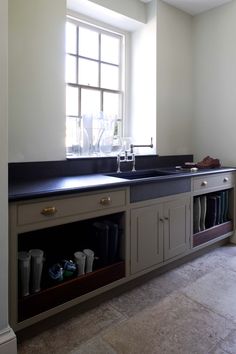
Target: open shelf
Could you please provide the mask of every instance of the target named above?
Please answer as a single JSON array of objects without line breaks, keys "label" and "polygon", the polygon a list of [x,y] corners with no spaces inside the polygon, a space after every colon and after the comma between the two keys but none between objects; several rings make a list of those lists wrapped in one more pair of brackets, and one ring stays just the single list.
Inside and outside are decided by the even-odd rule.
[{"label": "open shelf", "polygon": [[18,306],[18,320],[19,322],[55,307],[80,296],[90,292],[98,288],[106,285],[122,278],[125,276],[125,261],[120,261],[105,267],[97,270],[77,277],[60,283],[52,287],[43,290],[38,293],[19,299]]},{"label": "open shelf", "polygon": [[193,237],[193,247],[195,247],[205,243],[216,238],[228,233],[232,231],[233,229],[233,223],[232,221],[228,221],[221,224],[217,225],[205,230],[199,232],[194,234]]},{"label": "open shelf", "polygon": [[[77,298],[124,277],[125,277],[124,236],[124,227],[125,217],[123,211],[105,216],[67,223],[46,228],[33,230],[28,232],[18,234],[18,251],[27,251],[30,249],[39,249],[43,250],[45,256],[41,280],[41,291],[37,293],[33,293],[21,298],[21,278],[19,278],[18,285],[18,322],[21,322],[32,317]],[[63,275],[64,281],[53,281],[49,275],[49,268],[56,264],[62,265],[64,260],[73,260],[75,251],[82,251],[85,249],[90,249],[94,251],[95,257],[93,264],[93,271],[80,276],[73,275],[73,277],[68,278]],[[29,283],[31,288],[33,276],[31,276]],[[115,240],[113,244],[111,240]]]}]

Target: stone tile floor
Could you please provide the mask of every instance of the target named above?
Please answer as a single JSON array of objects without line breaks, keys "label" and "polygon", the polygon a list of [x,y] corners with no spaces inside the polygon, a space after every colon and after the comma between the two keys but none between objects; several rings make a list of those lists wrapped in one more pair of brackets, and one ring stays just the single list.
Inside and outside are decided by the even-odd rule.
[{"label": "stone tile floor", "polygon": [[150,280],[135,288],[109,300],[92,309],[66,320],[62,323],[18,344],[18,354],[133,354],[236,354],[236,245],[227,245],[213,250],[208,253]]}]

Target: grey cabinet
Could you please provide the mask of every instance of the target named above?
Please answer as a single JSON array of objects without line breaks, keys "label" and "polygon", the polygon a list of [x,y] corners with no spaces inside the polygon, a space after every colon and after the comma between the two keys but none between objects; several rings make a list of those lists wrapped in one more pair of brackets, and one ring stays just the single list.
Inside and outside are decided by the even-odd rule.
[{"label": "grey cabinet", "polygon": [[[235,172],[225,172],[223,173],[218,173],[210,175],[197,176],[192,178],[193,211],[193,227],[192,246],[195,250],[206,246],[233,235],[234,233],[235,198]],[[204,197],[206,199],[205,216],[202,207]],[[235,242],[235,237],[234,235],[230,242]]]},{"label": "grey cabinet", "polygon": [[131,209],[131,273],[133,274],[163,261],[163,208],[161,204],[155,204],[155,205]]},{"label": "grey cabinet", "polygon": [[[10,270],[9,274],[10,284],[10,322],[13,329],[17,331],[81,302],[116,286],[125,281],[128,271],[128,266],[126,266],[128,237],[126,230],[127,226],[127,206],[129,195],[128,187],[111,190],[100,190],[96,192],[88,192],[71,195],[44,198],[15,202],[10,204],[9,212],[10,220],[9,248],[10,252]],[[18,267],[18,252],[27,252],[34,248],[43,250],[45,257],[40,291],[35,292],[30,289],[30,295],[22,294],[20,290],[21,279]],[[90,247],[96,253],[98,262],[94,262],[93,271],[82,275],[76,273],[72,276],[67,276],[57,281],[53,281],[48,275],[48,271],[52,264],[63,264],[63,259],[74,259],[74,253]],[[107,226],[107,233],[99,232],[94,227],[95,223]],[[117,233],[107,225],[116,225],[119,231]],[[107,248],[106,253],[103,248]]]},{"label": "grey cabinet", "polygon": [[[9,276],[10,282],[10,322],[13,329],[20,330],[26,327],[55,314],[76,304],[89,299],[143,274],[151,271],[208,245],[233,235],[234,231],[235,199],[235,177],[233,172],[206,174],[171,180],[160,179],[151,183],[131,183],[130,187],[115,188],[62,196],[18,201],[10,204],[9,213],[10,221],[9,234],[10,268]],[[42,286],[42,291],[22,298],[18,293],[18,271],[17,252],[37,248],[44,249],[46,256],[46,260],[50,258],[50,251],[54,249],[54,235],[57,239],[57,249],[55,255],[65,251],[65,244],[76,250],[83,249],[82,245],[91,231],[91,223],[104,220],[109,220],[119,225],[120,234],[119,239],[119,256],[115,262],[95,270],[92,274],[72,279],[56,286]],[[229,190],[229,221],[206,230],[193,234],[192,220],[194,215],[193,199],[199,196],[223,190]],[[58,234],[62,235],[60,244],[58,240]]]},{"label": "grey cabinet", "polygon": [[164,204],[164,260],[167,260],[185,252],[190,248],[190,196],[185,198],[181,198],[168,202]]},{"label": "grey cabinet", "polygon": [[158,202],[148,206],[133,207],[131,211],[131,275],[164,262],[187,251],[190,247],[190,196],[186,197],[180,197],[164,202]]}]

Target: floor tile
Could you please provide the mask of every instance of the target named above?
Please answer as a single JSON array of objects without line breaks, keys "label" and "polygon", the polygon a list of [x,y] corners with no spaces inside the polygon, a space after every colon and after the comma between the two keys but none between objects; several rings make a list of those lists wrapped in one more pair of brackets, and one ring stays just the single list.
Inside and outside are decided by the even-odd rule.
[{"label": "floor tile", "polygon": [[223,350],[219,347],[217,347],[213,349],[206,354],[229,354],[229,353]]},{"label": "floor tile", "polygon": [[236,244],[229,243],[225,245],[215,249],[215,250],[212,251],[216,254],[221,253],[221,254],[223,253],[229,256],[236,256]]},{"label": "floor tile", "polygon": [[[212,271],[219,268],[229,269],[234,268],[236,272],[236,258],[231,253],[230,255],[224,250],[220,251],[216,249],[202,256],[197,257],[197,258],[182,265],[176,268],[175,271],[184,277],[189,284],[197,280]],[[236,251],[236,246],[233,250]],[[235,262],[232,265],[231,262]]]},{"label": "floor tile", "polygon": [[117,325],[102,334],[103,339],[107,341],[119,354],[124,354],[128,353],[137,354],[141,353],[156,354],[201,354],[206,353],[223,338],[225,338],[235,326],[231,322],[209,310],[181,294],[175,292],[167,297],[158,304],[127,320],[124,325]]},{"label": "floor tile", "polygon": [[228,258],[228,259],[225,265],[225,268],[227,268],[231,270],[236,272],[236,256],[232,257]]},{"label": "floor tile", "polygon": [[228,269],[219,268],[199,279],[194,283],[180,290],[183,291],[182,292],[199,303],[206,305],[208,308],[236,322],[236,303],[235,299],[236,289],[236,272],[232,271]]},{"label": "floor tile", "polygon": [[112,299],[109,303],[116,309],[124,315],[130,317],[151,306],[158,303],[162,299],[169,294],[174,291],[190,283],[180,274],[174,270],[166,273],[152,279],[140,286],[128,291],[121,295]]},{"label": "floor tile", "polygon": [[[224,340],[219,343],[218,350],[222,350],[222,352],[229,354],[235,354],[236,352],[236,332],[235,330],[231,332]],[[214,350],[213,353],[215,354]],[[211,352],[210,354],[212,354]]]},{"label": "floor tile", "polygon": [[56,354],[67,354],[71,351],[76,349],[84,342],[96,335],[106,328],[116,323],[124,320],[124,317],[109,305],[105,304],[98,307],[71,319],[58,326],[53,327],[47,331],[43,332],[36,337],[26,341],[19,345],[19,354]]},{"label": "floor tile", "polygon": [[90,340],[84,343],[76,349],[69,352],[67,353],[70,354],[116,354],[118,353],[114,350],[112,348],[109,344],[104,341],[99,337],[95,337]]}]

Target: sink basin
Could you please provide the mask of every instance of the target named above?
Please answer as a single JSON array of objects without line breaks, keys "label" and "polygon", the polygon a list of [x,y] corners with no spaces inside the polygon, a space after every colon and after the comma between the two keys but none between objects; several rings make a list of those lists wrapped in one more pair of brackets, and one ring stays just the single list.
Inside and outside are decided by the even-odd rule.
[{"label": "sink basin", "polygon": [[119,178],[127,179],[130,180],[137,179],[141,179],[157,177],[169,175],[173,174],[170,172],[163,171],[157,170],[139,170],[141,171],[136,171],[120,172],[120,173],[118,172],[106,174],[108,176]]}]

